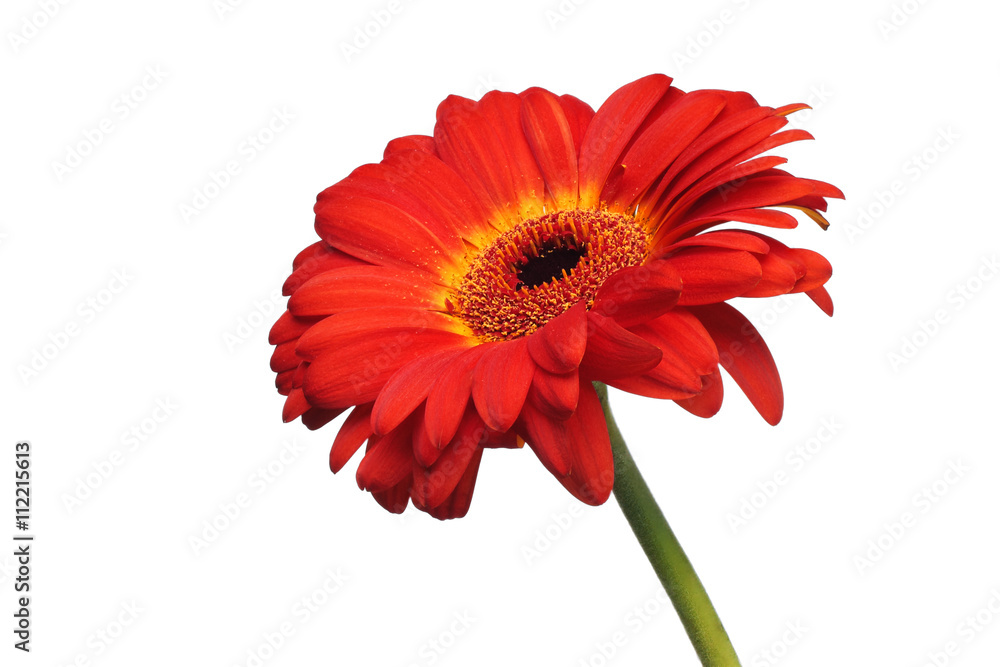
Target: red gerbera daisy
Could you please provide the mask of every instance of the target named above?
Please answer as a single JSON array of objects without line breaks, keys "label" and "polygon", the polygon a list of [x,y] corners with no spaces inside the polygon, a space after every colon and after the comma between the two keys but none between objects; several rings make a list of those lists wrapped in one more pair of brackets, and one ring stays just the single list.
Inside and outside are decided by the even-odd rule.
[{"label": "red gerbera daisy", "polygon": [[632,393],[671,400],[696,415],[710,417],[722,403],[721,365],[768,423],[777,424],[782,412],[782,388],[771,354],[751,323],[726,302],[735,297],[765,297],[803,291],[829,315],[833,305],[823,285],[831,275],[830,263],[814,251],[790,248],[756,231],[707,230],[726,221],[792,229],[797,219],[779,208],[800,210],[825,228],[826,198],[843,196],[835,186],[780,171],[784,158],[759,155],[782,144],[812,137],[803,130],[780,131],[788,114],[806,106],[764,107],[746,93],[715,90],[681,91],[659,73],[621,87],[596,111],[576,98],[533,87],[519,94],[492,91],[477,102],[452,95],[439,106],[433,136],[407,136],[389,142],[381,163],[364,165],[319,195],[315,210],[319,241],[299,254],[284,288],[289,307],[270,332],[278,390],[287,396],[283,417],[317,429],[351,407],[330,452],[330,467],[337,473],[367,440],[356,481],[390,511],[401,512],[409,502],[441,520],[467,513],[484,449],[528,445],[551,473],[580,501],[597,505],[608,499],[615,475],[608,433],[594,381]]}]

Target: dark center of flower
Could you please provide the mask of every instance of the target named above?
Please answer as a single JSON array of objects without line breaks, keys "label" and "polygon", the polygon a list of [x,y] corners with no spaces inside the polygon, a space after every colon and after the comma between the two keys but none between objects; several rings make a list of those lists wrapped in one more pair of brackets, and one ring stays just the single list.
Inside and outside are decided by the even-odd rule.
[{"label": "dark center of flower", "polygon": [[560,246],[551,241],[538,248],[538,256],[528,256],[527,261],[517,267],[517,273],[518,283],[514,290],[519,290],[523,288],[534,288],[562,277],[577,266],[581,258],[586,255],[586,248],[581,249],[570,247]]},{"label": "dark center of flower", "polygon": [[456,291],[455,311],[481,339],[488,341],[509,340],[529,334],[580,301],[591,305],[598,290],[607,278],[622,268],[641,264],[647,255],[648,233],[634,218],[623,214],[592,210],[573,210],[556,212],[526,221],[499,236],[471,260],[469,269]]}]

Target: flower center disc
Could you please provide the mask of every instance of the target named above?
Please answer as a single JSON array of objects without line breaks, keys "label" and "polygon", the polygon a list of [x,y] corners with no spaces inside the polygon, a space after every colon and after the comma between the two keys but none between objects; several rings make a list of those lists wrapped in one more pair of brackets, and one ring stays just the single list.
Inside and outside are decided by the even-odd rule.
[{"label": "flower center disc", "polygon": [[598,290],[608,277],[625,267],[641,264],[647,255],[648,233],[631,217],[623,214],[592,210],[557,211],[525,222],[500,235],[474,258],[457,291],[456,312],[481,339],[489,341],[509,340],[529,334],[580,301],[585,301],[590,308]]}]

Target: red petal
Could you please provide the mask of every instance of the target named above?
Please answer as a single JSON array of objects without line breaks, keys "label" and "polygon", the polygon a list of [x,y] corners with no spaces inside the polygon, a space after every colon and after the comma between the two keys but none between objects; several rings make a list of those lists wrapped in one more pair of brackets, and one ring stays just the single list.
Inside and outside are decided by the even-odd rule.
[{"label": "red petal", "polygon": [[679,308],[645,324],[645,328],[655,331],[656,337],[651,339],[662,349],[669,347],[682,355],[700,376],[709,375],[717,369],[719,358],[717,349],[713,340],[699,319],[686,309]]},{"label": "red petal", "polygon": [[408,339],[428,333],[450,333],[456,336],[465,337],[464,325],[450,315],[418,308],[398,307],[375,307],[377,308],[345,310],[325,318],[300,336],[296,349],[298,356],[310,361],[335,348],[339,352],[355,344],[365,347],[370,345],[372,337],[395,341],[390,346],[398,347]]},{"label": "red petal", "polygon": [[799,178],[779,176],[764,176],[748,179],[733,190],[728,190],[723,196],[717,192],[709,201],[690,212],[689,219],[719,215],[724,212],[778,205],[790,201],[811,191],[811,186]]},{"label": "red petal", "polygon": [[709,126],[725,105],[726,101],[723,96],[710,91],[698,91],[683,96],[666,110],[636,141],[623,158],[624,175],[613,191],[605,190],[601,197],[610,202],[616,202],[625,208],[631,208],[637,198],[669,167],[671,162]]},{"label": "red petal", "polygon": [[417,150],[433,155],[436,153],[435,148],[435,143],[433,137],[422,135],[410,135],[391,140],[387,145],[384,152],[383,157],[387,158],[395,154],[408,151]]},{"label": "red petal", "polygon": [[451,252],[461,255],[465,250],[460,237],[474,238],[488,230],[487,215],[466,183],[449,167],[435,156],[422,151],[413,150],[393,154],[377,165],[362,165],[337,186],[337,192],[345,195],[365,197],[393,205],[424,224]]},{"label": "red petal", "polygon": [[368,266],[367,262],[329,246],[325,241],[319,241],[299,253],[293,262],[293,272],[285,281],[282,288],[282,294],[288,296],[294,293],[306,282],[313,277],[327,271],[348,267],[363,266]]},{"label": "red petal", "polygon": [[[721,167],[702,178],[674,202],[665,214],[668,219],[667,228],[688,226],[696,220],[721,218],[726,212],[759,206],[755,201],[746,204],[745,194],[752,193],[763,176],[775,177],[776,167],[788,161],[780,156],[765,156],[753,160]],[[792,196],[810,186],[800,184],[799,189],[788,191]],[[741,193],[745,195],[743,199],[737,197]]]},{"label": "red petal", "polygon": [[662,350],[662,358],[659,364],[653,369],[642,375],[609,380],[609,384],[625,391],[655,398],[677,399],[696,394],[701,388],[700,376],[688,358],[687,351],[678,347],[674,341],[664,338],[659,330],[643,325],[633,329],[634,333]]},{"label": "red petal", "polygon": [[736,222],[743,222],[763,226],[785,229],[790,229],[794,228],[798,225],[798,221],[792,216],[782,211],[767,209],[743,209],[745,210],[728,211],[720,215],[718,219]]},{"label": "red petal", "polygon": [[814,186],[814,190],[812,194],[819,197],[844,199],[845,197],[844,193],[840,189],[833,185],[822,181],[810,179],[801,179],[810,183]]},{"label": "red petal", "polygon": [[293,340],[275,346],[270,359],[270,366],[271,370],[277,373],[292,370],[298,367],[301,360],[296,353],[297,340]]},{"label": "red petal", "polygon": [[787,116],[794,112],[807,109],[812,109],[812,107],[807,104],[801,103],[791,103],[793,104],[784,105],[775,109],[773,114],[781,116]]},{"label": "red petal", "polygon": [[[428,467],[434,463],[440,456],[442,448],[433,442],[428,435],[426,425],[426,410],[418,410],[414,417],[413,438],[412,442],[414,455],[416,463],[421,466]],[[464,414],[464,405],[462,408],[462,414]]]},{"label": "red petal", "polygon": [[831,298],[825,287],[818,287],[806,292],[807,296],[818,306],[820,307],[823,312],[829,316],[833,316],[834,306]]},{"label": "red petal", "polygon": [[447,366],[455,360],[464,351],[459,349],[451,349],[423,358],[415,359],[392,375],[384,386],[374,404],[372,416],[373,426],[377,434],[385,434],[399,426],[424,401],[433,385]]},{"label": "red petal", "polygon": [[572,417],[565,422],[571,456],[571,473],[559,480],[576,498],[589,505],[599,505],[605,502],[612,492],[614,481],[614,461],[605,417],[598,397],[591,382],[581,381],[579,407]]},{"label": "red petal", "polygon": [[760,282],[754,287],[742,295],[746,297],[770,297],[788,293],[794,288],[797,278],[796,272],[789,264],[772,253],[756,257],[761,266],[762,276]]},{"label": "red petal", "polygon": [[309,365],[309,361],[302,361],[295,370],[292,379],[292,387],[302,387],[304,382],[304,377]]},{"label": "red petal", "polygon": [[790,249],[793,255],[804,265],[806,270],[805,275],[800,278],[792,291],[797,292],[808,292],[824,285],[830,278],[832,274],[832,267],[827,259],[818,253],[807,249],[796,248],[798,249]]},{"label": "red petal", "polygon": [[[768,107],[760,107],[749,97],[749,109],[745,97],[742,103],[729,102],[714,123],[687,147],[671,165],[655,188],[645,198],[640,206],[643,212],[648,215],[666,191],[679,192],[683,190],[673,188],[680,174],[688,167],[704,156],[709,155],[710,151],[727,139],[746,129],[770,115],[771,111]],[[712,167],[703,162],[701,169],[697,173],[698,178],[708,172]],[[689,184],[697,179],[692,177],[687,179]]]},{"label": "red petal", "polygon": [[372,435],[371,420],[371,404],[356,406],[348,416],[338,432],[331,449],[329,460],[331,471],[335,473],[339,472],[365,441]]},{"label": "red petal", "polygon": [[823,285],[829,280],[832,274],[832,267],[827,259],[821,255],[808,249],[790,248],[778,241],[762,234],[756,234],[769,245],[769,254],[788,265],[795,275],[794,287],[790,288],[787,292],[807,292]]},{"label": "red petal", "polygon": [[763,418],[770,424],[775,425],[780,421],[783,409],[783,393],[779,375],[772,356],[760,335],[749,321],[733,307],[723,303],[690,308],[692,312],[701,320],[712,337],[719,351],[720,363],[734,379]]},{"label": "red petal", "polygon": [[612,317],[620,326],[629,327],[653,319],[668,311],[676,305],[682,289],[682,277],[669,262],[656,260],[645,265],[624,268],[607,279],[596,294],[591,312],[596,312],[606,317]]},{"label": "red petal", "polygon": [[477,243],[481,234],[490,230],[488,212],[480,204],[479,200],[469,186],[453,169],[436,157],[415,150],[394,155],[387,163],[394,169],[393,175],[402,182],[404,187],[422,202],[435,217],[446,221],[464,237]]},{"label": "red petal", "polygon": [[521,98],[516,94],[497,91],[492,91],[484,95],[479,105],[487,121],[500,138],[503,153],[497,157],[505,160],[509,166],[517,198],[514,203],[519,203],[519,210],[523,218],[530,218],[543,214],[545,183],[522,127]]},{"label": "red petal", "polygon": [[528,352],[526,339],[521,338],[491,346],[484,352],[475,369],[472,391],[472,396],[480,415],[488,427],[499,432],[504,432],[510,429],[516,420],[527,396],[534,373],[535,365]]},{"label": "red petal", "polygon": [[595,114],[594,110],[586,103],[571,95],[563,95],[559,97],[559,102],[568,121],[572,132],[575,151],[578,157],[582,146],[583,138]]},{"label": "red petal", "polygon": [[550,92],[540,88],[532,88],[522,94],[522,124],[525,135],[541,171],[548,189],[559,208],[575,209],[578,198],[578,179],[577,156],[572,129],[558,98]]},{"label": "red petal", "polygon": [[528,445],[534,452],[546,469],[559,479],[570,473],[572,456],[570,452],[571,443],[568,438],[565,420],[554,417],[535,407],[531,401],[524,405],[517,429]]},{"label": "red petal", "polygon": [[703,386],[701,392],[694,397],[675,401],[678,405],[692,414],[708,419],[718,413],[723,401],[723,385],[720,372],[717,368],[713,373],[702,377]]},{"label": "red petal", "polygon": [[335,247],[374,264],[422,269],[434,275],[441,275],[456,270],[455,256],[450,250],[454,240],[443,240],[437,236],[423,223],[393,205],[372,199],[344,194],[345,190],[335,185],[320,194],[315,207],[316,217],[316,230],[320,237]]},{"label": "red petal", "polygon": [[477,452],[481,452],[486,433],[485,426],[474,410],[468,409],[454,438],[444,450],[432,466],[426,467],[415,465],[413,469],[414,480],[411,492],[414,504],[422,508],[433,508],[443,503],[456,488]]},{"label": "red petal", "polygon": [[375,436],[370,439],[368,448],[358,468],[356,478],[360,488],[374,492],[387,491],[401,482],[409,475],[413,465],[410,430],[406,428],[400,428],[383,437]]},{"label": "red petal", "polygon": [[626,85],[615,91],[599,109],[590,123],[584,136],[579,154],[580,194],[580,208],[592,208],[598,205],[601,191],[611,171],[647,115],[669,87],[671,79],[663,74],[652,74]]},{"label": "red petal", "polygon": [[430,441],[439,449],[452,440],[457,430],[467,406],[473,385],[474,370],[484,352],[489,348],[485,344],[466,349],[462,355],[454,359],[443,372],[428,394],[425,413],[425,426]]},{"label": "red petal", "polygon": [[590,326],[586,353],[580,367],[588,376],[602,381],[606,379],[637,375],[648,372],[658,365],[662,357],[662,352],[656,347],[618,325],[612,320],[591,311],[588,315]]},{"label": "red petal", "polygon": [[552,374],[539,367],[535,371],[529,398],[538,409],[557,419],[568,419],[576,409],[579,397],[579,378],[576,370],[563,374]]},{"label": "red petal", "polygon": [[277,372],[275,384],[279,394],[286,396],[289,394],[293,387],[293,377],[298,369]]},{"label": "red petal", "polygon": [[269,333],[268,341],[271,345],[275,345],[296,339],[319,320],[316,318],[301,318],[293,316],[290,311],[286,310],[279,318],[272,327]]},{"label": "red petal", "polygon": [[754,234],[735,230],[723,230],[700,234],[680,240],[665,248],[663,252],[669,252],[680,247],[713,247],[726,248],[734,250],[743,250],[758,254],[763,254],[769,252],[769,247],[766,241]]},{"label": "red petal", "polygon": [[290,311],[298,317],[330,315],[341,311],[361,308],[406,306],[431,310],[444,310],[445,289],[428,281],[426,274],[401,271],[395,268],[376,266],[361,266],[325,272],[310,280],[291,296],[288,306]]},{"label": "red petal", "polygon": [[283,422],[287,423],[299,417],[311,407],[303,392],[299,387],[290,391],[283,406],[282,417]]},{"label": "red petal", "polygon": [[466,347],[472,343],[468,338],[447,332],[428,330],[418,335],[406,331],[388,330],[378,335],[362,334],[349,341],[349,345],[329,350],[311,363],[305,375],[303,387],[312,404],[321,407],[335,409],[374,401],[387,380],[401,366],[413,359],[449,348]]},{"label": "red petal", "polygon": [[[461,255],[465,252],[465,247],[450,211],[434,205],[436,199],[427,197],[422,188],[412,186],[417,185],[415,174],[421,162],[440,162],[422,151],[413,151],[408,154],[397,154],[379,164],[365,164],[355,169],[349,176],[327,191],[328,196],[353,197],[375,201],[389,205],[422,224],[432,234],[446,253]],[[415,166],[402,161],[405,155],[411,156],[418,161]]]},{"label": "red petal", "polygon": [[394,514],[400,514],[405,510],[408,504],[412,482],[412,476],[408,476],[400,482],[388,490],[372,492],[373,497],[383,508]]},{"label": "red petal", "polygon": [[774,134],[751,146],[731,159],[730,162],[736,163],[777,147],[783,145],[797,141],[808,140],[813,140],[814,138],[809,132],[799,129],[793,129]]},{"label": "red petal", "polygon": [[744,251],[702,247],[683,250],[666,259],[682,277],[683,286],[678,303],[685,306],[720,302],[743,294],[759,283],[762,273],[760,263],[749,253]]},{"label": "red petal", "polygon": [[479,200],[481,207],[491,215],[505,218],[510,222],[515,222],[520,215],[517,209],[518,193],[500,138],[484,114],[480,105],[467,99],[456,96],[448,96],[438,107],[434,136],[439,155],[469,186]]},{"label": "red petal", "polygon": [[585,303],[579,302],[565,312],[546,323],[543,327],[526,337],[529,352],[532,358],[539,366],[552,373],[559,374],[570,372],[578,367],[584,356],[587,346],[587,312]]},{"label": "red petal", "polygon": [[635,395],[658,399],[675,400],[684,399],[696,395],[695,391],[679,389],[671,383],[665,382],[653,375],[655,371],[642,375],[613,379],[608,381],[607,385]]},{"label": "red petal", "polygon": [[[747,149],[758,144],[787,123],[786,119],[769,116],[744,128],[716,144],[694,159],[689,166],[669,182],[669,187],[659,199],[654,211],[654,215],[676,205],[675,200],[688,190],[693,185],[729,166],[740,164],[736,157],[747,152]],[[698,197],[704,190],[699,189]]]},{"label": "red petal", "polygon": [[302,424],[306,426],[309,430],[316,430],[324,426],[344,412],[344,409],[339,409],[331,410],[313,407],[304,413],[301,418]]},{"label": "red petal", "polygon": [[439,505],[432,507],[427,510],[430,515],[440,520],[444,520],[464,517],[467,513],[470,506],[483,453],[483,449],[478,449],[474,454],[455,489],[447,499]]}]

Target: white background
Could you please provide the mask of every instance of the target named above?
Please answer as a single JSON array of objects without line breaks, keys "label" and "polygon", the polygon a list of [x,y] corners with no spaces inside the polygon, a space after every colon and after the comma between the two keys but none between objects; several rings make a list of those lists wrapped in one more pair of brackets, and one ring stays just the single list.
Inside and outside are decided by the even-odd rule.
[{"label": "white background", "polygon": [[[827,233],[808,221],[778,237],[831,258],[836,316],[829,320],[804,298],[737,303],[761,327],[782,372],[787,400],[782,424],[768,427],[731,382],[721,414],[703,421],[668,403],[615,394],[613,403],[639,464],[704,581],[746,665],[962,665],[995,665],[1000,651],[1000,563],[997,410],[997,172],[997,4],[984,2],[798,2],[787,0],[691,3],[402,1],[390,21],[348,58],[344,50],[376,15],[388,16],[389,0],[351,3],[287,2],[50,2],[9,0],[3,7],[0,239],[3,516],[12,517],[14,443],[27,438],[33,445],[32,653],[13,650],[13,519],[1,531],[2,664],[197,665],[286,665],[694,665],[698,662],[614,501],[582,511],[528,451],[488,451],[468,518],[442,523],[410,509],[400,520],[355,487],[356,460],[339,476],[329,474],[326,455],[339,421],[316,432],[280,421],[282,398],[274,391],[266,332],[284,303],[273,299],[296,252],[313,241],[314,195],[361,163],[377,161],[388,139],[432,130],[436,105],[447,95],[542,86],[598,105],[616,88],[651,71],[671,74],[680,88],[741,88],[771,107],[804,100],[816,108],[792,118],[818,139],[780,148],[794,174],[834,182],[849,198],[832,203]],[[276,110],[295,117],[255,153],[245,142],[268,126]],[[223,188],[207,187],[231,159],[240,170]],[[181,210],[206,190],[214,197],[187,221]],[[745,524],[732,523],[744,500],[758,505]],[[56,166],[82,145],[82,161],[68,172]],[[284,629],[293,631],[273,652],[264,638]],[[233,520],[223,514],[242,494],[250,501]],[[795,447],[812,446],[811,460],[796,464]],[[157,400],[177,406],[157,424]],[[302,597],[323,601],[306,615]]]}]

